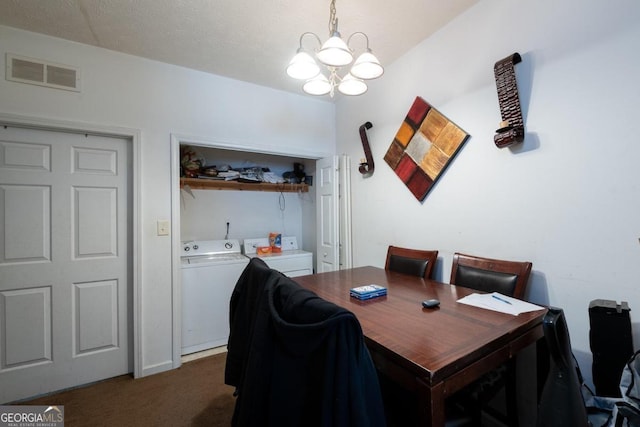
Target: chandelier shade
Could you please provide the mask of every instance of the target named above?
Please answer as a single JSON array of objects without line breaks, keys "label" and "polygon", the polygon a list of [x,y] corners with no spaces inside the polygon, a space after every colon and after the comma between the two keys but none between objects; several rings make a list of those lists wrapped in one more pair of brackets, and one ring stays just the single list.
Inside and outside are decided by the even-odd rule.
[{"label": "chandelier shade", "polygon": [[375,79],[381,76],[384,72],[384,70],[377,58],[369,50],[361,54],[356,60],[350,71],[352,75],[358,78],[367,80],[371,79]]},{"label": "chandelier shade", "polygon": [[350,73],[342,79],[338,86],[338,89],[342,94],[354,96],[356,95],[360,95],[366,92],[368,88],[365,82],[355,77]]},{"label": "chandelier shade", "polygon": [[[300,37],[300,44],[296,54],[289,63],[286,71],[289,76],[296,79],[305,80],[302,88],[305,93],[321,96],[328,94],[333,98],[336,87],[340,93],[347,95],[361,95],[367,91],[367,83],[363,80],[370,80],[378,78],[384,74],[384,68],[369,47],[368,36],[362,32],[356,32],[350,35],[346,42],[342,39],[338,29],[338,20],[336,16],[335,0],[331,0],[330,7],[329,31],[330,37],[323,43],[315,33],[305,32]],[[351,48],[351,39],[357,35],[363,36],[366,43],[366,50],[360,54],[354,62],[354,56],[355,50]],[[316,41],[315,57],[302,47],[305,36],[312,36]],[[344,72],[344,78],[340,74],[342,67],[346,67],[353,63],[348,71]],[[327,68],[323,73],[321,65]]]},{"label": "chandelier shade", "polygon": [[320,68],[310,54],[300,49],[299,49],[297,54],[291,60],[286,70],[288,75],[293,78],[305,80],[310,79],[316,76],[320,73]]},{"label": "chandelier shade", "polygon": [[329,93],[333,90],[333,86],[331,82],[322,74],[318,74],[317,76],[311,79],[307,80],[303,86],[303,90],[308,94],[320,96],[325,95]]},{"label": "chandelier shade", "polygon": [[341,39],[340,34],[336,32],[335,34],[326,41],[316,55],[319,61],[328,66],[341,67],[350,64],[353,60],[353,56],[347,44]]}]

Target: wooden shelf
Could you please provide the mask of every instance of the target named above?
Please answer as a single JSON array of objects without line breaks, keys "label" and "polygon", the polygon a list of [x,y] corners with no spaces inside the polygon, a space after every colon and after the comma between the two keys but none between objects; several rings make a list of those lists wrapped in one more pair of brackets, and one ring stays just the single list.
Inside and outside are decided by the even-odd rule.
[{"label": "wooden shelf", "polygon": [[180,187],[183,188],[186,184],[192,189],[215,190],[229,190],[252,191],[281,192],[308,192],[309,189],[307,184],[290,184],[286,183],[276,184],[260,182],[262,183],[248,183],[233,181],[214,180],[194,178],[180,178]]}]

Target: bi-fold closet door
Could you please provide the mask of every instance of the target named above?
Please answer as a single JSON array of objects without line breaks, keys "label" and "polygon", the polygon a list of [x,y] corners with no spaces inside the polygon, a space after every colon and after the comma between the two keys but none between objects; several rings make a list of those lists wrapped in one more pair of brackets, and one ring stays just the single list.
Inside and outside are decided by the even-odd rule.
[{"label": "bi-fold closet door", "polygon": [[350,160],[347,155],[324,158],[317,161],[316,166],[316,212],[317,234],[316,272],[320,273],[352,267],[351,226]]},{"label": "bi-fold closet door", "polygon": [[132,368],[131,342],[132,332],[132,213],[131,143],[129,139],[7,126],[0,126],[0,264],[0,404],[131,372]]}]

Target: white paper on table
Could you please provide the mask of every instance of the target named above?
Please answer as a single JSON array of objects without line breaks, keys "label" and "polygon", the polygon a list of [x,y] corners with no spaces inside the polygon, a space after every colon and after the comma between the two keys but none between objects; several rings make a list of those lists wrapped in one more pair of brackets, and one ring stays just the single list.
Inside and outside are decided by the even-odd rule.
[{"label": "white paper on table", "polygon": [[466,296],[458,300],[457,302],[464,304],[478,307],[500,312],[510,314],[515,316],[521,313],[545,309],[543,307],[514,298],[496,292],[488,294],[484,294],[474,293]]}]

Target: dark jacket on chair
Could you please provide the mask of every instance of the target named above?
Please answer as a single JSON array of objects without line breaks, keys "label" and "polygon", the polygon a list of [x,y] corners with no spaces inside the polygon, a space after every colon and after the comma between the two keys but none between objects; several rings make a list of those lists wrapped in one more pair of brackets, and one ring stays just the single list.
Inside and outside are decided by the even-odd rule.
[{"label": "dark jacket on chair", "polygon": [[254,256],[243,271],[232,293],[230,304],[230,335],[228,341],[228,350],[225,369],[225,383],[236,387],[240,385],[247,362],[254,327],[258,304],[265,291],[265,285],[272,272],[265,262]]},{"label": "dark jacket on chair", "polygon": [[[318,426],[385,426],[385,418],[377,375],[364,340],[359,322],[351,312],[325,300],[278,272],[272,271],[262,288],[261,296],[247,304],[236,300],[235,314],[240,306],[246,308],[255,304],[255,316],[253,327],[240,331],[237,317],[232,319],[228,359],[246,361],[241,381],[236,385],[238,393],[233,426],[271,426],[275,427]],[[251,342],[248,347],[235,344]],[[244,356],[236,351],[249,351]],[[244,331],[250,335],[243,338]]]}]

